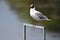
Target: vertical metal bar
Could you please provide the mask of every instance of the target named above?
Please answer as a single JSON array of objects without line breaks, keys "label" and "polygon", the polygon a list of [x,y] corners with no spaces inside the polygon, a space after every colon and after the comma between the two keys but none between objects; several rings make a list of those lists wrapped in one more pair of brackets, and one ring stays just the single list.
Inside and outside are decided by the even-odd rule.
[{"label": "vertical metal bar", "polygon": [[24,40],[26,40],[26,26],[24,24]]},{"label": "vertical metal bar", "polygon": [[46,27],[44,27],[44,40],[46,40]]}]

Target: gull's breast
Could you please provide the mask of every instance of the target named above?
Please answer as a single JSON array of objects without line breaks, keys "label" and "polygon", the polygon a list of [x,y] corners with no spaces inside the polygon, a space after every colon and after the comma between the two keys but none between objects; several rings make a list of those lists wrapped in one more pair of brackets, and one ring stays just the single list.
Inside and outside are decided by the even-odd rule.
[{"label": "gull's breast", "polygon": [[36,16],[34,11],[33,11],[29,13],[31,14],[30,15],[34,20],[39,21],[40,19],[37,15]]}]

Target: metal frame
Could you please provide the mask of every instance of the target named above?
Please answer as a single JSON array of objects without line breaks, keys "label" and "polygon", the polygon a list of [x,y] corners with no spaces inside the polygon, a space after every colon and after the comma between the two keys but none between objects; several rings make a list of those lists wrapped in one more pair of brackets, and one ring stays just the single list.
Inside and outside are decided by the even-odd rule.
[{"label": "metal frame", "polygon": [[30,24],[28,24],[24,23],[23,28],[23,40],[26,40],[26,27],[29,26],[36,28],[44,29],[43,30],[43,34],[44,32],[43,37],[44,35],[44,40],[46,40],[46,27],[41,26],[37,26]]}]

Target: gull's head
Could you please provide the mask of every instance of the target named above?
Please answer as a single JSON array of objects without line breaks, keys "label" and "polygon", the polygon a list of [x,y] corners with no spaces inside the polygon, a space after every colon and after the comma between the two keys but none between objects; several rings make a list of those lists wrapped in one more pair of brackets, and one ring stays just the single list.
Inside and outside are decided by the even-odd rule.
[{"label": "gull's head", "polygon": [[32,4],[31,3],[30,8],[35,8],[34,4]]}]

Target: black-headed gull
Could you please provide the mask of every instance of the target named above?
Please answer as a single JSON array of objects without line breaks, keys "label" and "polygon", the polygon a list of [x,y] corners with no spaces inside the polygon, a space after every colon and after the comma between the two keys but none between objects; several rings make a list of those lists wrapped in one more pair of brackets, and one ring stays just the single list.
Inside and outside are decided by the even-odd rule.
[{"label": "black-headed gull", "polygon": [[34,4],[31,4],[30,7],[30,16],[37,21],[44,20],[49,20],[47,17],[40,12],[36,10],[35,11],[35,7]]},{"label": "black-headed gull", "polygon": [[47,17],[40,12],[36,10],[34,4],[31,4],[30,7],[30,15],[33,19],[37,21],[44,20],[49,20]]}]

